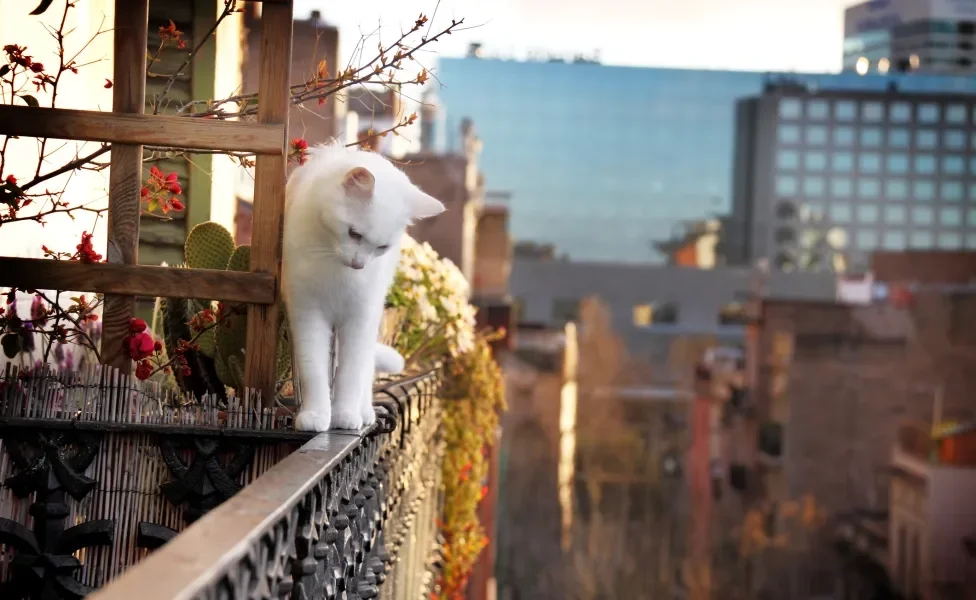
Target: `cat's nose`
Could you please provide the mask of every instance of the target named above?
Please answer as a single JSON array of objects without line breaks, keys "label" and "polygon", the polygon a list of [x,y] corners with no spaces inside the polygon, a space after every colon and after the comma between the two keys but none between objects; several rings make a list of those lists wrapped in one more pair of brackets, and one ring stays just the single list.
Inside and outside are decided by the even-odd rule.
[{"label": "cat's nose", "polygon": [[354,261],[351,261],[350,267],[357,270],[360,270],[364,268],[364,264],[362,261],[356,260],[352,260]]}]

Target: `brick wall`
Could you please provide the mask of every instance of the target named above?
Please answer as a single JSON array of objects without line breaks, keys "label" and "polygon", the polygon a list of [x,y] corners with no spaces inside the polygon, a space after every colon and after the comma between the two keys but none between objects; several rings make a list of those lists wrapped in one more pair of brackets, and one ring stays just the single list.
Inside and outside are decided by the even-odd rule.
[{"label": "brick wall", "polygon": [[976,310],[976,295],[952,296],[935,292],[917,293],[913,306],[904,310],[882,305],[854,307],[830,303],[766,302],[760,327],[760,362],[755,390],[761,416],[774,412],[767,361],[775,336],[785,334],[793,339],[793,352],[785,396],[788,402],[785,427],[784,472],[790,497],[811,491],[828,509],[835,511],[887,505],[885,471],[899,423],[908,418],[930,420],[937,387],[942,386],[944,402],[943,418],[963,418],[976,413],[976,345],[971,340],[976,321],[952,316]]}]

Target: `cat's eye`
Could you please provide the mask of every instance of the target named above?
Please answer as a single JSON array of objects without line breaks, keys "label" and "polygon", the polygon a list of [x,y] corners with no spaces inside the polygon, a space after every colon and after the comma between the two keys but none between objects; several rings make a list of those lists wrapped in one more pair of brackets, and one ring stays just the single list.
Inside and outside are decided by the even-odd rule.
[{"label": "cat's eye", "polygon": [[350,228],[348,232],[349,237],[353,240],[357,242],[362,241],[363,237],[363,235],[357,232],[352,228]]},{"label": "cat's eye", "polygon": [[376,248],[376,251],[381,254],[385,252],[389,249],[389,245],[384,245]]}]

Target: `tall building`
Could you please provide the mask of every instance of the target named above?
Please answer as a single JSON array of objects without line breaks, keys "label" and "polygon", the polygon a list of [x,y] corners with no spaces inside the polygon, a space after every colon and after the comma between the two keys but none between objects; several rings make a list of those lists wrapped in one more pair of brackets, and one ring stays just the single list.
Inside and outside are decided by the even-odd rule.
[{"label": "tall building", "polygon": [[976,0],[870,0],[846,9],[843,54],[844,69],[860,73],[881,72],[973,73],[976,68]]},{"label": "tall building", "polygon": [[801,85],[771,86],[758,97],[740,101],[737,111],[736,175],[733,208],[722,249],[731,264],[750,264],[761,257],[770,259],[774,268],[785,270],[827,269],[841,272],[866,267],[873,250],[976,249],[976,97],[964,94],[931,94],[864,91],[816,91]]},{"label": "tall building", "polygon": [[[516,242],[548,243],[575,260],[661,264],[665,259],[652,242],[669,239],[676,223],[724,216],[731,209],[736,100],[760,94],[771,75],[758,72],[743,72],[616,67],[584,62],[527,62],[469,57],[440,59],[436,74],[442,85],[438,90],[439,120],[434,136],[443,151],[459,147],[458,130],[463,118],[473,118],[484,141],[482,168],[492,187],[510,192],[511,231]],[[976,92],[976,79],[964,77],[908,75],[867,75],[847,73],[799,75],[799,81],[819,89],[884,91],[891,82],[907,92]]]}]

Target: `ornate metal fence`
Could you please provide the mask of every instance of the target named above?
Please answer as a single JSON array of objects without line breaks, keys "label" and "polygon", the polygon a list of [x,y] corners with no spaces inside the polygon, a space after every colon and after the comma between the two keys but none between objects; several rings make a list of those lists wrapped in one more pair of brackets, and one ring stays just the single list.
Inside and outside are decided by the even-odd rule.
[{"label": "ornate metal fence", "polygon": [[437,371],[377,383],[374,403],[385,408],[378,427],[364,434],[332,432],[316,436],[284,429],[288,417],[232,400],[226,407],[197,405],[180,409],[146,404],[157,400],[126,378],[113,378],[107,368],[98,375],[20,378],[9,372],[0,381],[0,598],[79,598],[103,586],[93,597],[110,599],[241,598],[417,598],[429,596],[438,560],[436,533],[441,452]]}]

